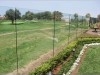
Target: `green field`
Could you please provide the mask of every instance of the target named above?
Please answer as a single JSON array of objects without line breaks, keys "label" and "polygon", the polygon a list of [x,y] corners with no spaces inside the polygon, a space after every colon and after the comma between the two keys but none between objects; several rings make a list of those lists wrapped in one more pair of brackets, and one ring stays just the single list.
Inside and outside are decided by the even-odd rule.
[{"label": "green field", "polygon": [[[40,55],[44,54],[49,51],[52,50],[53,40],[53,29],[54,25],[53,21],[43,20],[38,20],[37,22],[31,21],[26,21],[18,20],[16,24],[17,24],[18,36],[18,52],[19,68],[24,66],[24,65],[29,63],[31,60],[35,60],[35,59],[39,58]],[[15,33],[15,25],[12,25],[10,21],[6,20],[0,23],[0,71],[1,75],[3,73],[7,73],[12,71],[16,69],[16,47],[15,45],[16,41],[15,43],[16,38]],[[56,35],[54,36],[56,37],[55,40],[55,46],[56,48],[61,46],[61,44],[65,43],[68,38],[69,32],[69,25],[65,25],[67,24],[63,21],[56,21],[55,26],[55,28],[56,32],[55,30]],[[70,40],[75,35],[77,27],[76,29],[76,27],[73,23],[70,28],[71,29],[70,34]],[[80,22],[79,26],[82,27],[82,25]],[[79,34],[80,32],[80,28],[78,32]],[[83,27],[85,27],[84,25]]]},{"label": "green field", "polygon": [[100,75],[100,46],[93,46],[89,47],[85,55],[85,58],[83,59],[82,63],[79,68],[78,75]]}]

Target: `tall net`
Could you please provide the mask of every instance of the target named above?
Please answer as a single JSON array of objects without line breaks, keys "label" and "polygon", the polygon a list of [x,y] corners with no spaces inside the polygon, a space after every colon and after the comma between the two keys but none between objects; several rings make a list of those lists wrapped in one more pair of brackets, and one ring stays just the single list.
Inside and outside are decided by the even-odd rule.
[{"label": "tall net", "polygon": [[[84,16],[78,16],[74,14],[70,14],[64,13],[57,11],[47,11],[28,9],[20,8],[16,8],[2,7],[2,9],[0,9],[0,13],[5,13],[0,16],[0,74],[16,74],[20,73],[21,74],[25,74],[29,72],[29,71],[33,69],[33,70],[48,59],[55,56],[58,53],[73,40],[83,33],[88,27],[88,25],[86,21]],[[13,16],[11,16],[9,17],[8,13]],[[11,18],[12,17],[14,18]]]}]

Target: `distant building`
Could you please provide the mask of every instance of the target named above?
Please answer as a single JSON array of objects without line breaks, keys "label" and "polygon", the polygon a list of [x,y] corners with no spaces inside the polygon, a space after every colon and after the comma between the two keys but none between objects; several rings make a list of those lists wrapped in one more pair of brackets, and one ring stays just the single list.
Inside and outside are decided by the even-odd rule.
[{"label": "distant building", "polygon": [[5,18],[5,16],[1,16],[0,14],[0,20],[6,19]]},{"label": "distant building", "polygon": [[89,23],[89,27],[97,22],[97,18],[91,17],[90,16]]},{"label": "distant building", "polygon": [[97,22],[97,18],[91,17],[90,18],[89,23],[95,24]]},{"label": "distant building", "polygon": [[69,22],[69,18],[62,17],[64,18],[61,19],[65,21],[65,22]]}]

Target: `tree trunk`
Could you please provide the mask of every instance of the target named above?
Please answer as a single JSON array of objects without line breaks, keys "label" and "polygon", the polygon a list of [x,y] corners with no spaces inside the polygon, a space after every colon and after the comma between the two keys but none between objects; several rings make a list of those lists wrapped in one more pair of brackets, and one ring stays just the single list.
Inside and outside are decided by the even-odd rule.
[{"label": "tree trunk", "polygon": [[14,20],[10,20],[12,21],[12,26],[14,24]]}]

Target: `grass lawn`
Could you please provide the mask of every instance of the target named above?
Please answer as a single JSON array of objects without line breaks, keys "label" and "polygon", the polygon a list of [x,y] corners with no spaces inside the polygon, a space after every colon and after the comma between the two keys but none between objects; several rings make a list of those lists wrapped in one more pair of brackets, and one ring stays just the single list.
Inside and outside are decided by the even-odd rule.
[{"label": "grass lawn", "polygon": [[[52,50],[52,46],[53,42],[52,40],[53,32],[53,21],[44,20],[40,20],[36,22],[32,21],[17,21],[18,37],[18,53],[19,67],[23,67],[24,65],[28,63],[32,60],[34,60],[38,58],[39,58],[39,56],[51,50]],[[11,22],[6,20],[6,21],[1,22],[0,25],[0,74],[7,73],[12,71],[16,69],[16,58],[15,41],[15,26],[11,24]],[[69,26],[63,21],[57,21],[56,24],[56,33],[55,31],[56,35],[55,46],[58,47],[63,43],[64,43],[67,38],[68,40],[68,32],[69,32],[68,30]],[[73,25],[71,25],[70,38],[74,36],[72,35],[75,35],[75,26]],[[11,34],[8,34],[9,33]]]},{"label": "grass lawn", "polygon": [[93,46],[89,47],[85,55],[85,58],[83,59],[82,63],[79,68],[78,75],[100,75],[100,46]]}]

